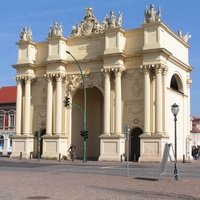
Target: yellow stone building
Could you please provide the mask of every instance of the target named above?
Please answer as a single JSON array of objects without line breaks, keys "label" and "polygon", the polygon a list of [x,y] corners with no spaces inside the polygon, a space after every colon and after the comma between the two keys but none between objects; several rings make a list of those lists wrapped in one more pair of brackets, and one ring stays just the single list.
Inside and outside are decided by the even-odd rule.
[{"label": "yellow stone building", "polygon": [[[125,155],[126,143],[124,135],[124,125],[128,123],[130,128],[129,152],[130,160],[143,161],[147,162],[154,161],[161,162],[165,143],[174,143],[174,117],[171,111],[171,105],[175,103],[179,105],[179,112],[177,116],[177,158],[181,160],[184,154],[188,160],[190,156],[190,149],[187,142],[190,132],[190,73],[192,69],[189,64],[188,55],[189,46],[187,42],[190,36],[172,32],[169,27],[161,22],[161,9],[155,10],[152,4],[145,11],[144,22],[142,26],[136,29],[126,30],[122,29],[122,22],[123,14],[110,12],[100,24],[93,13],[92,8],[87,8],[83,20],[72,28],[70,37],[64,37],[61,25],[56,21],[49,31],[48,39],[43,42],[36,43],[32,41],[32,32],[30,28],[25,27],[21,30],[18,45],[18,60],[14,66],[16,70],[17,90],[16,134],[13,138],[13,148],[12,157],[18,156],[22,151],[22,157],[29,158],[31,152],[37,152],[35,143],[34,132],[38,130],[42,131],[42,138],[41,157],[48,159],[66,155],[70,144],[75,144],[77,149],[77,156],[82,159],[83,139],[80,135],[83,125],[82,114],[78,108],[83,109],[84,95],[83,87],[86,87],[87,125],[88,134],[87,145],[87,158],[91,159],[120,161]],[[71,104],[65,108],[63,102],[66,96],[70,98]],[[78,66],[81,66],[82,77]]]}]

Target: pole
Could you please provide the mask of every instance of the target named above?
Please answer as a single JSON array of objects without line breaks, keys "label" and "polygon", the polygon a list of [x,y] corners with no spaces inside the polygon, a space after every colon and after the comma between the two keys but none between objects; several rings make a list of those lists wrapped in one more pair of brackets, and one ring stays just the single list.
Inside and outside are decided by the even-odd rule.
[{"label": "pole", "polygon": [[127,150],[126,156],[127,154],[127,160],[126,158],[127,162],[126,164],[128,165],[126,166],[127,170],[126,169],[127,173],[127,177],[129,177],[129,131],[130,131],[128,123],[127,125],[126,123],[124,128],[125,130],[126,148],[127,146],[126,152]]},{"label": "pole", "polygon": [[[73,58],[77,65],[81,74],[82,84],[83,82],[84,96],[84,102],[83,117],[84,115],[83,120],[83,130],[86,131],[87,131],[86,122],[87,122],[86,119],[86,93],[85,80],[83,75],[82,70],[78,62],[72,54],[68,51],[65,52],[68,54]],[[83,137],[83,163],[87,161],[87,146],[86,139],[87,138]]]},{"label": "pole", "polygon": [[174,140],[175,150],[175,155],[174,170],[174,174],[175,180],[178,180],[178,176],[177,163],[177,137],[176,128],[177,130],[176,126],[177,118],[175,114],[174,116],[174,127],[175,131],[174,129],[175,137],[174,135],[175,139],[174,137],[175,142]]},{"label": "pole", "polygon": [[127,140],[127,177],[129,177],[129,140]]}]

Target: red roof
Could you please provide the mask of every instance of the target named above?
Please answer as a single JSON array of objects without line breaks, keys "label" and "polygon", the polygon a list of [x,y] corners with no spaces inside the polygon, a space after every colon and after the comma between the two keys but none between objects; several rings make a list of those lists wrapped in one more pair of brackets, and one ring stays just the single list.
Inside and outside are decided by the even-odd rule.
[{"label": "red roof", "polygon": [[17,87],[15,86],[6,86],[8,87],[4,87],[0,88],[0,103],[16,103],[16,99]]},{"label": "red roof", "polygon": [[200,125],[200,118],[198,117],[192,117],[192,132],[195,133],[200,133],[200,127],[199,129]]}]

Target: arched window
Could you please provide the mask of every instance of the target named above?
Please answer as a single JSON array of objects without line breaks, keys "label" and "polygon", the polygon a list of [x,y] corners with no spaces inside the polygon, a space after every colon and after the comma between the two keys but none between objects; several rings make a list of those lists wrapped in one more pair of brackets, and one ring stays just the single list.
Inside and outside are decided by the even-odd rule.
[{"label": "arched window", "polygon": [[183,87],[180,77],[176,74],[174,74],[171,79],[170,86],[170,88],[181,93],[183,93]]},{"label": "arched window", "polygon": [[1,134],[0,139],[0,149],[3,149],[4,147],[4,138]]},{"label": "arched window", "polygon": [[9,135],[9,144],[11,148],[12,146],[12,137],[13,136]]}]

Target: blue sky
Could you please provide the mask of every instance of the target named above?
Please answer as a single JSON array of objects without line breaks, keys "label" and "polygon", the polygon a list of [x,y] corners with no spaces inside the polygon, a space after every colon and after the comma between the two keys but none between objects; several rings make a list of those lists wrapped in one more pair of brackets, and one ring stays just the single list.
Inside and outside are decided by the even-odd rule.
[{"label": "blue sky", "polygon": [[183,34],[188,32],[193,36],[189,41],[190,47],[189,56],[190,64],[194,69],[191,74],[191,77],[193,82],[191,86],[191,115],[200,117],[200,107],[199,103],[200,95],[200,55],[199,51],[200,43],[200,32],[199,23],[200,1],[198,0],[190,1],[184,0],[156,0],[152,1],[146,0],[75,0],[71,1],[63,0],[1,0],[0,7],[0,87],[4,86],[15,85],[15,71],[11,65],[17,63],[17,47],[16,43],[19,39],[19,33],[22,27],[30,25],[33,33],[33,41],[38,42],[45,41],[48,35],[50,25],[56,20],[61,23],[62,21],[64,36],[69,36],[72,27],[76,22],[80,22],[84,16],[86,7],[92,7],[94,11],[94,14],[99,21],[103,20],[104,16],[112,10],[116,13],[120,10],[122,12],[124,17],[122,26],[125,30],[140,27],[143,22],[145,7],[153,3],[156,8],[160,5],[162,12],[161,20],[173,31],[176,32],[180,29],[182,30]]}]

